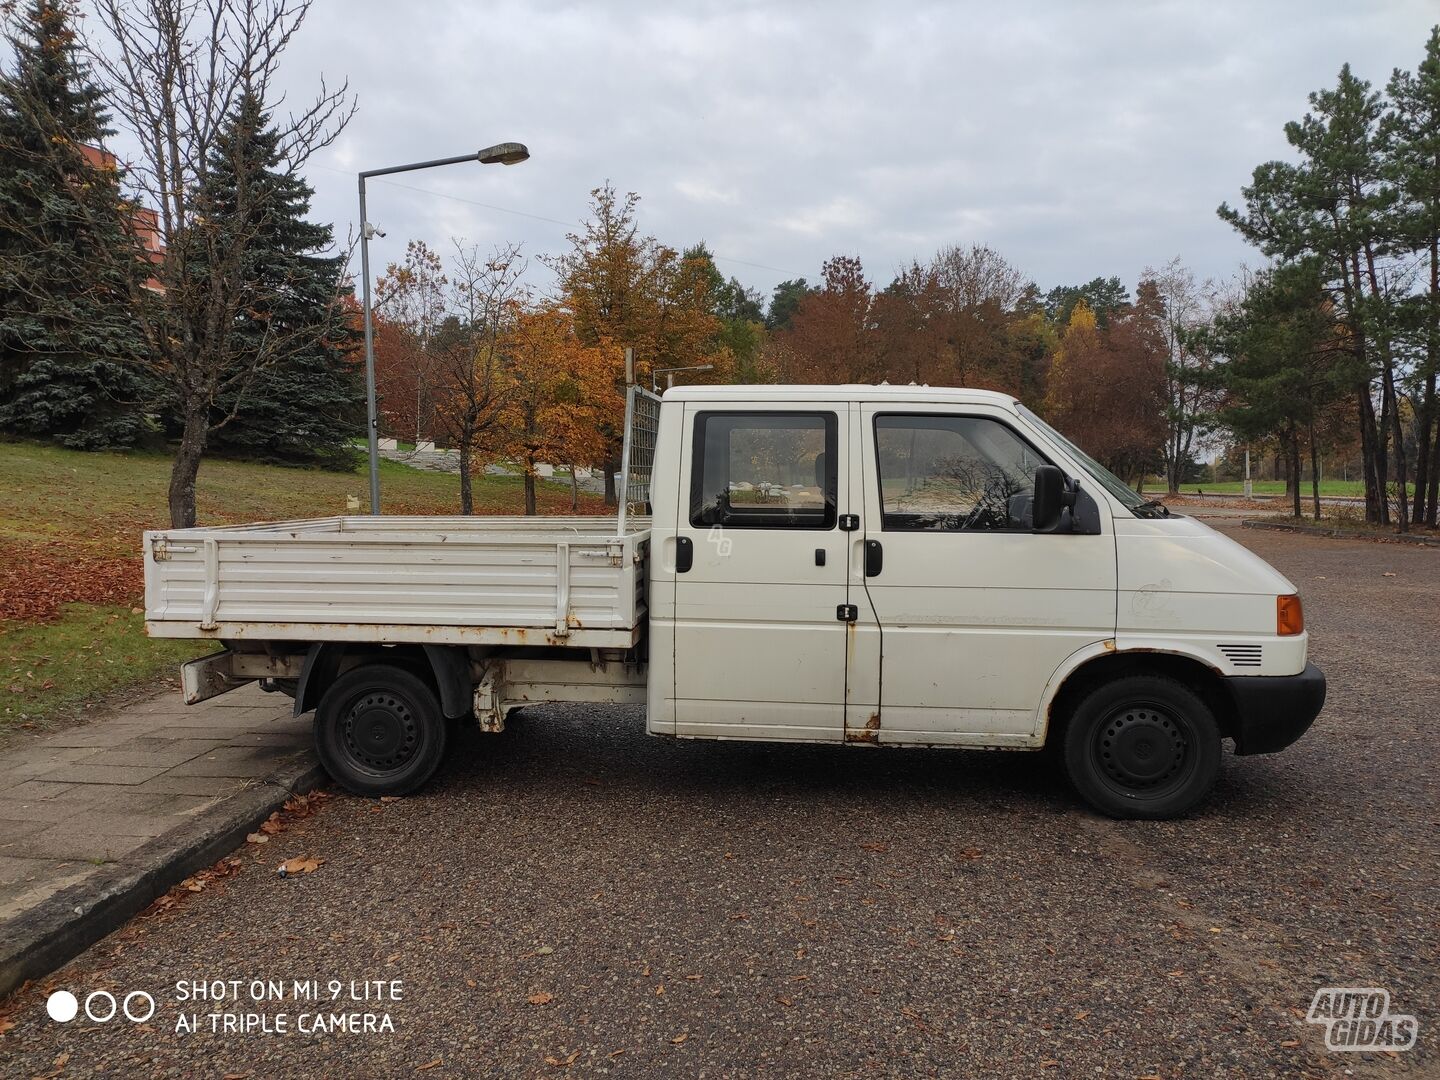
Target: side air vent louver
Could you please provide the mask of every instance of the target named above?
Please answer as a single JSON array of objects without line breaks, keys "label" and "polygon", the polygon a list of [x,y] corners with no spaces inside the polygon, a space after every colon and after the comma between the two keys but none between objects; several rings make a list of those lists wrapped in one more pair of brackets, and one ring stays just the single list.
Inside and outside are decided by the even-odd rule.
[{"label": "side air vent louver", "polygon": [[1262,646],[1258,644],[1250,645],[1228,645],[1222,644],[1217,646],[1235,667],[1260,667],[1262,663]]}]

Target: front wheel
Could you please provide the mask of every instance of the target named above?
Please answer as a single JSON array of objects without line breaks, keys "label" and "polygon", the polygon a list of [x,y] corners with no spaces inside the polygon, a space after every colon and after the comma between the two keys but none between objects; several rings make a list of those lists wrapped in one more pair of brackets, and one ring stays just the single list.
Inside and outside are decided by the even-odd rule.
[{"label": "front wheel", "polygon": [[341,675],[323,695],[315,716],[315,737],[318,757],[330,776],[350,793],[367,797],[407,794],[424,784],[439,767],[447,741],[447,725],[433,689],[410,671],[384,664],[368,664]]},{"label": "front wheel", "polygon": [[1095,688],[1078,703],[1065,733],[1064,756],[1067,774],[1078,793],[1094,808],[1110,817],[1157,819],[1177,817],[1189,812],[1208,795],[1218,775],[1221,750],[1219,728],[1212,713],[1199,696],[1181,683],[1162,676],[1128,676]]}]

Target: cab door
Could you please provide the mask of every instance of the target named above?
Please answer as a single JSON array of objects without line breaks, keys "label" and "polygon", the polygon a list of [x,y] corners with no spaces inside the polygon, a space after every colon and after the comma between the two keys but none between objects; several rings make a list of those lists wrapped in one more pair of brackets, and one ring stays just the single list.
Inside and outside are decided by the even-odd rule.
[{"label": "cab door", "polygon": [[1114,637],[1116,592],[1115,543],[1108,512],[1100,508],[1100,535],[1031,533],[1028,515],[1035,468],[1051,463],[1002,410],[982,405],[949,412],[919,404],[866,404],[860,406],[864,499],[863,515],[864,587],[880,630],[879,719],[866,741],[922,743],[1022,744],[1035,733],[1039,703],[1051,676],[1075,650]]},{"label": "cab door", "polygon": [[848,584],[845,535],[838,527],[849,497],[838,478],[849,440],[846,406],[801,408],[777,402],[715,409],[687,403],[675,561],[675,735],[838,742],[844,733]]}]

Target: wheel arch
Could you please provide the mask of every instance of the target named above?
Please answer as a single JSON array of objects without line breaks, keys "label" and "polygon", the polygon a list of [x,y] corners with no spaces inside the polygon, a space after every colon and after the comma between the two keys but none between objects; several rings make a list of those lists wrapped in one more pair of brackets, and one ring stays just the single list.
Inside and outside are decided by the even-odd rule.
[{"label": "wheel arch", "polygon": [[307,651],[294,699],[294,715],[298,716],[317,707],[324,693],[342,673],[368,663],[386,663],[405,668],[430,682],[440,699],[443,714],[448,718],[464,717],[471,710],[473,689],[468,651],[462,646],[434,645],[381,645],[338,643],[313,643]]},{"label": "wheel arch", "polygon": [[1115,650],[1113,640],[1089,646],[1075,653],[1055,672],[1046,688],[1037,719],[1037,737],[1041,745],[1049,745],[1053,739],[1063,737],[1064,727],[1076,703],[1095,686],[1130,675],[1156,674],[1170,677],[1194,690],[1212,712],[1222,736],[1234,738],[1237,730],[1237,716],[1235,702],[1224,675],[1200,657],[1178,651],[1154,648]]}]

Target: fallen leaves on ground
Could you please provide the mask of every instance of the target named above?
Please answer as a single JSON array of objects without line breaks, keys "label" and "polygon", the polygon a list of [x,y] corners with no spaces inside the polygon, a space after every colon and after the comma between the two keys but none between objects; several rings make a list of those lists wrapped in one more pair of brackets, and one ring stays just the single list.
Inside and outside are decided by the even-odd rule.
[{"label": "fallen leaves on ground", "polygon": [[443,1059],[438,1057],[428,1062],[415,1067],[415,1071],[427,1071],[435,1068],[439,1066],[443,1063]]},{"label": "fallen leaves on ground", "polygon": [[555,1056],[546,1056],[544,1060],[546,1064],[555,1067],[568,1068],[577,1060],[580,1055],[580,1051],[575,1051],[563,1059]]},{"label": "fallen leaves on ground", "polygon": [[243,864],[239,858],[227,856],[208,868],[201,870],[185,879],[155,900],[140,913],[140,919],[152,918],[170,912],[187,896],[202,892],[215,883],[240,872]]},{"label": "fallen leaves on ground", "polygon": [[529,996],[528,1000],[530,1004],[538,1006],[545,1005],[553,1001],[553,995],[546,992],[539,992]]},{"label": "fallen leaves on ground", "polygon": [[[117,558],[82,554],[66,543],[34,544],[11,540],[6,560],[0,561],[0,620],[44,621],[55,617],[64,604],[74,602],[128,606],[143,593],[143,562],[139,552]],[[139,526],[133,535],[138,539]]]}]

